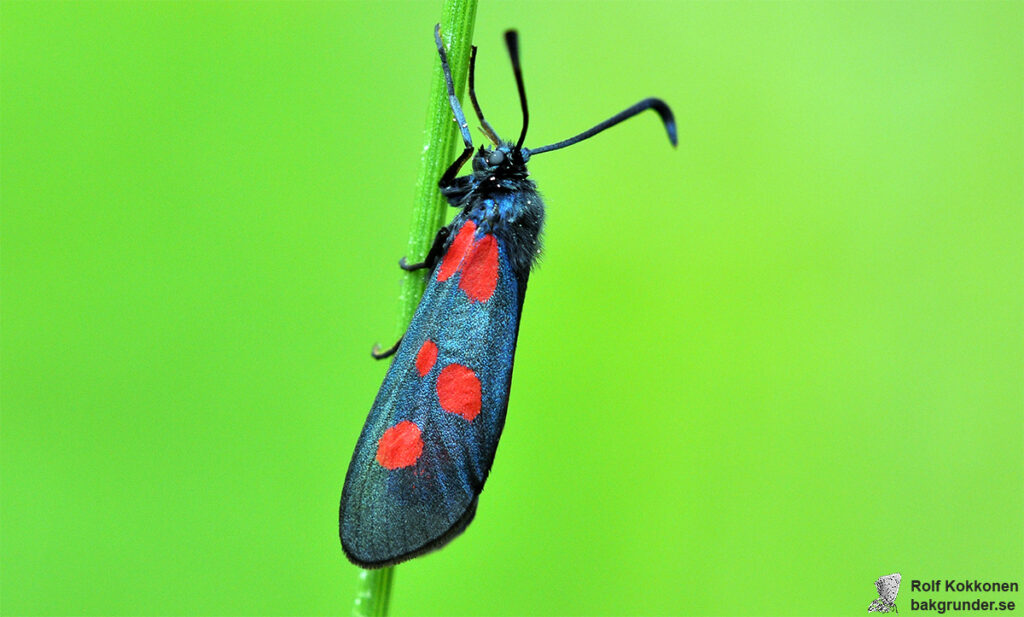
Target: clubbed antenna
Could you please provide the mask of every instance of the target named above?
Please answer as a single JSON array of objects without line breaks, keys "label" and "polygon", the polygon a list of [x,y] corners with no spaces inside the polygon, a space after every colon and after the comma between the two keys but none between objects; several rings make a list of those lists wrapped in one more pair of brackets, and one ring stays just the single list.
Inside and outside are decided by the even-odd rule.
[{"label": "clubbed antenna", "polygon": [[665,126],[670,141],[673,146],[677,146],[677,136],[675,120],[672,111],[664,101],[656,98],[649,98],[642,101],[589,129],[571,138],[552,144],[528,150],[533,155],[559,149],[572,145],[595,135],[648,109],[653,109],[660,117]]},{"label": "clubbed antenna", "polygon": [[520,136],[515,147],[516,150],[521,150],[526,136],[529,120],[529,116],[522,73],[519,56],[518,45],[518,38],[516,30],[508,30],[505,34],[505,39],[511,60],[516,81],[523,115],[523,123]]}]

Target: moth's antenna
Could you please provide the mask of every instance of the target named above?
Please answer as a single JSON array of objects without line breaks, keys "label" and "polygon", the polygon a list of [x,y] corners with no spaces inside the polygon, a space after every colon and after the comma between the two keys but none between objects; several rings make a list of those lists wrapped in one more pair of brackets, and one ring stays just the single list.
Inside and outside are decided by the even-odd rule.
[{"label": "moth's antenna", "polygon": [[470,98],[476,114],[481,124],[482,129],[486,136],[497,146],[501,146],[501,141],[491,125],[485,119],[475,93],[475,61],[477,53],[477,47],[473,45],[471,55],[469,77],[469,90]]},{"label": "moth's antenna", "polygon": [[505,39],[511,60],[516,81],[523,115],[523,123],[521,133],[515,147],[516,150],[521,150],[524,142],[528,126],[529,116],[521,67],[519,57],[517,32],[514,30],[509,30],[505,32]]},{"label": "moth's antenna", "polygon": [[440,57],[449,98],[449,103],[460,129],[464,143],[468,149],[472,149],[473,145],[466,120],[460,104],[455,92],[453,79],[448,61],[447,56],[440,34],[440,24],[435,24],[435,40]]},{"label": "moth's antenna", "polygon": [[552,144],[537,148],[530,149],[529,153],[533,155],[563,148],[589,138],[648,109],[652,109],[657,112],[665,126],[670,141],[673,146],[677,146],[677,136],[675,120],[672,111],[664,101],[656,98],[649,98],[642,101],[589,129],[571,138]]},{"label": "moth's antenna", "polygon": [[440,36],[440,24],[435,24],[435,40],[442,66],[449,98],[449,103],[459,127],[465,146],[461,155],[452,163],[439,180],[439,186],[443,187],[448,185],[453,181],[461,167],[472,157],[473,145],[466,120],[455,92],[453,80],[445,49]]}]

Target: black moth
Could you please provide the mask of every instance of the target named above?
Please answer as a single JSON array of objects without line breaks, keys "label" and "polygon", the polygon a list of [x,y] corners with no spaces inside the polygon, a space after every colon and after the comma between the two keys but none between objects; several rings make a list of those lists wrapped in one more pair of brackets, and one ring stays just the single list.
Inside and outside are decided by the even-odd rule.
[{"label": "black moth", "polygon": [[[646,99],[571,139],[532,149],[523,146],[528,126],[528,113],[515,30],[504,34],[517,85],[524,123],[516,143],[501,140],[482,114],[474,90],[475,46],[470,60],[469,93],[481,127],[494,146],[475,150],[457,96],[438,26],[434,37],[444,72],[451,107],[466,147],[438,182],[449,204],[460,209],[450,224],[440,230],[424,262],[400,265],[407,270],[428,269],[432,275],[405,336],[392,348],[375,357],[396,356],[374,402],[352,457],[343,489],[339,516],[342,547],[352,563],[369,568],[392,565],[441,547],[463,531],[476,513],[478,498],[491,467],[506,414],[519,322],[529,275],[538,254],[545,206],[525,168],[531,156],[575,144],[650,108],[660,115],[673,146],[677,142],[674,118],[667,104],[656,98]],[[461,168],[472,157],[473,174],[456,177]]]}]

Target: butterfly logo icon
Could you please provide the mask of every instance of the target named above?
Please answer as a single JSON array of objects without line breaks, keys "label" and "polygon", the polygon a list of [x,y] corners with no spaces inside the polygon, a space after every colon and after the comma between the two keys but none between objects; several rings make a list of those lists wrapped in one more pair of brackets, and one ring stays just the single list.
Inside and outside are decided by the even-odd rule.
[{"label": "butterfly logo icon", "polygon": [[895,603],[895,599],[898,592],[901,579],[900,573],[894,573],[889,575],[880,577],[875,584],[879,597],[872,601],[867,612],[880,612],[885,613],[894,612],[898,613]]}]

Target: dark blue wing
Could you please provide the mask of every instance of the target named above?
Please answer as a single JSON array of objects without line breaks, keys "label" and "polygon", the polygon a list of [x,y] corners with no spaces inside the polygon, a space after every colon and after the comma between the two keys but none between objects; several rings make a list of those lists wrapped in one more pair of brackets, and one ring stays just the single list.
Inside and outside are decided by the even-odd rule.
[{"label": "dark blue wing", "polygon": [[[488,475],[505,419],[523,292],[509,262],[504,242],[492,237],[497,246],[497,280],[487,301],[474,300],[459,284],[468,275],[464,268],[438,281],[444,262],[437,265],[372,407],[348,469],[340,506],[340,532],[343,548],[353,562],[368,567],[386,566],[438,548],[460,533],[472,519],[479,494]],[[436,360],[431,361],[429,341],[436,345]],[[471,374],[479,381],[479,394],[474,394]],[[478,395],[479,411],[474,414],[473,402]]]}]

